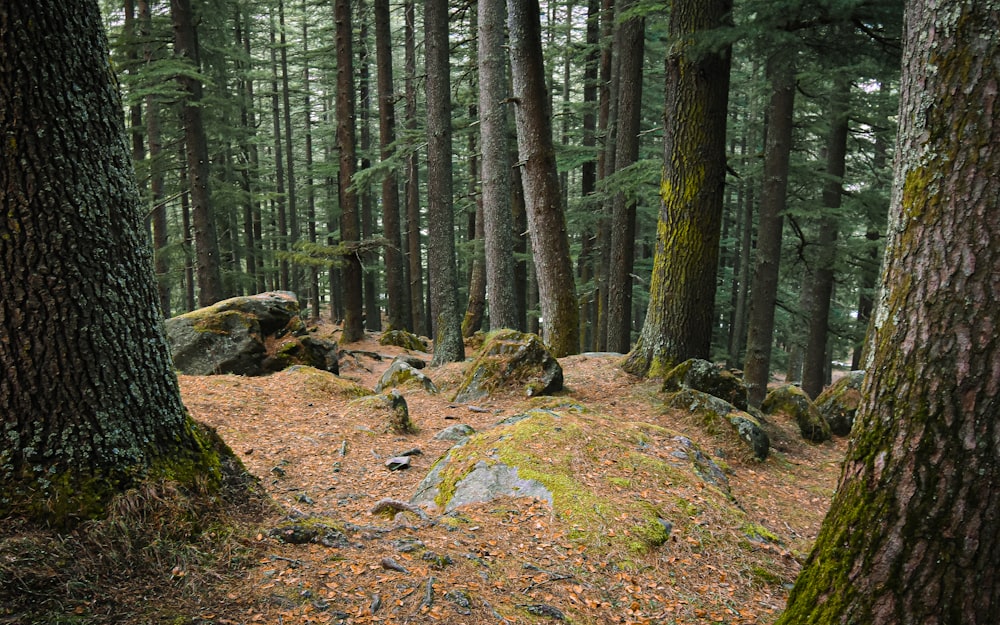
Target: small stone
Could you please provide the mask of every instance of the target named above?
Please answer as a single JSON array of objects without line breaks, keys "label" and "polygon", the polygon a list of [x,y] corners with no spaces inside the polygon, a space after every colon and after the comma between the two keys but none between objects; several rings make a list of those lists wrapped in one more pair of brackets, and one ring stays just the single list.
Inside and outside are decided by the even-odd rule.
[{"label": "small stone", "polygon": [[391,471],[396,471],[408,469],[411,465],[410,456],[398,456],[389,459],[384,465]]}]

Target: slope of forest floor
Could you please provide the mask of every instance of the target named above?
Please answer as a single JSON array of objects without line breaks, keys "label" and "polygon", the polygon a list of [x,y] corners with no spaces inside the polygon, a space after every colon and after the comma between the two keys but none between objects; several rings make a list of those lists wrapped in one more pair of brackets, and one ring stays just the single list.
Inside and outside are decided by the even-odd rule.
[{"label": "slope of forest floor", "polygon": [[[562,359],[566,389],[559,393],[606,415],[670,428],[696,441],[726,468],[734,500],[758,529],[754,541],[696,492],[683,494],[699,527],[697,534],[675,530],[665,544],[643,553],[581,543],[559,513],[546,503],[527,499],[507,499],[467,507],[445,520],[438,516],[372,514],[381,499],[407,502],[431,466],[453,443],[433,438],[445,428],[462,422],[481,432],[519,411],[523,396],[492,397],[470,406],[450,401],[466,367],[463,362],[425,370],[441,391],[437,394],[406,388],[405,395],[417,434],[385,434],[379,416],[343,398],[302,387],[302,376],[180,376],[183,400],[195,418],[215,427],[276,504],[240,529],[226,572],[197,571],[196,559],[174,562],[163,556],[160,588],[121,582],[118,617],[104,599],[66,601],[64,622],[166,622],[179,624],[444,623],[459,625],[554,623],[694,623],[767,624],[777,617],[830,503],[846,441],[812,445],[801,440],[793,423],[769,419],[773,455],[762,463],[725,440],[705,434],[689,416],[663,408],[656,381],[639,380],[621,371],[616,355],[580,355]],[[369,335],[341,359],[341,376],[371,390],[400,348],[381,346]],[[625,505],[640,498],[672,496],[635,483],[602,494]],[[316,534],[314,541],[295,545],[278,539],[289,521]],[[389,458],[414,449],[409,470],[391,471],[384,465]],[[579,472],[600,473],[608,459],[580,459]],[[135,606],[145,598],[158,605]]]}]

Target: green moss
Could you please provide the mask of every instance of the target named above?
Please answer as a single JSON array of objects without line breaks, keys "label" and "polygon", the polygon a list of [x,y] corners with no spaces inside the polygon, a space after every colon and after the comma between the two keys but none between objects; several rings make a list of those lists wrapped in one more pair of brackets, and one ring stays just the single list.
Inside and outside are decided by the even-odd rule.
[{"label": "green moss", "polygon": [[237,465],[239,461],[214,431],[197,424],[187,415],[182,430],[175,435],[175,446],[151,456],[145,464],[124,464],[108,467],[104,473],[97,473],[93,469],[51,470],[43,478],[37,475],[24,474],[21,478],[7,481],[0,490],[0,514],[16,513],[44,522],[55,527],[67,529],[82,521],[100,518],[106,513],[107,505],[114,496],[145,481],[168,481],[195,492],[213,492],[222,485],[221,455],[229,455]]},{"label": "green moss", "polygon": [[761,540],[776,544],[783,544],[783,541],[775,534],[758,523],[747,522],[739,529],[742,533],[752,540]]}]

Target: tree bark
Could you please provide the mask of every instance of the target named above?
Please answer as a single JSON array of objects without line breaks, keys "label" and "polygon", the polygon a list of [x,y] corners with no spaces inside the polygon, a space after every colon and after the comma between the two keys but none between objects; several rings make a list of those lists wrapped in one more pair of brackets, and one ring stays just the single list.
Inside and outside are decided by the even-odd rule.
[{"label": "tree bark", "polygon": [[[637,375],[662,376],[674,365],[690,358],[709,358],[714,317],[715,279],[718,257],[726,166],[725,144],[730,63],[730,49],[725,48],[716,53],[695,55],[689,44],[675,46],[666,59],[667,76],[664,155],[660,213],[647,314],[639,339],[623,366],[628,371]],[[671,6],[670,33],[678,41],[691,41],[693,35],[722,26],[730,18],[731,0],[677,0]]]},{"label": "tree bark", "polygon": [[744,375],[748,388],[748,402],[758,408],[766,395],[769,377],[783,225],[786,200],[792,135],[795,86],[794,68],[788,51],[782,51],[769,60],[767,71],[772,90],[769,105],[765,146],[764,179],[761,193],[757,237],[757,248],[752,285]]},{"label": "tree bark", "polygon": [[[424,288],[420,217],[419,160],[418,151],[414,148],[406,159],[405,193],[407,228],[406,246],[407,251],[408,283],[410,295],[410,310],[412,318],[412,327],[415,332],[430,335],[430,330],[424,312]],[[404,0],[404,34],[405,111],[406,127],[411,134],[416,134],[418,127],[417,123],[415,6],[413,0]]]},{"label": "tree bark", "polygon": [[[404,263],[401,234],[399,189],[395,166],[386,169],[382,182],[381,191],[383,235],[387,242],[384,252],[385,278],[389,330],[411,328],[411,323],[405,278]],[[396,134],[395,97],[393,85],[392,46],[389,4],[388,0],[375,0],[373,5],[375,34],[381,160],[385,163],[394,159]]]},{"label": "tree bark", "polygon": [[277,30],[272,12],[269,31],[270,43],[271,82],[271,109],[274,147],[275,195],[273,200],[276,210],[278,265],[278,290],[290,290],[290,275],[288,254],[288,234],[285,180],[285,166],[282,136],[281,93],[279,86]]},{"label": "tree bark", "polygon": [[194,18],[190,0],[171,0],[171,14],[174,32],[174,54],[191,65],[190,69],[176,78],[185,97],[182,112],[185,136],[186,156],[194,233],[198,284],[198,305],[207,306],[224,298],[225,294],[221,278],[218,242],[209,189],[209,160],[207,142],[202,119],[202,82],[192,73],[199,71],[198,44]]},{"label": "tree bark", "polygon": [[837,493],[814,548],[790,596],[788,606],[778,623],[853,623],[905,625],[955,623],[971,625],[995,623],[1000,610],[1000,532],[1000,422],[997,418],[1000,393],[1000,325],[996,296],[1000,289],[1000,126],[996,122],[1000,68],[997,62],[1000,10],[992,3],[914,1],[907,4],[900,109],[888,242],[861,404]]},{"label": "tree bark", "polygon": [[810,307],[808,318],[808,338],[802,372],[802,389],[814,399],[822,392],[826,379],[826,372],[829,361],[827,355],[829,316],[834,284],[834,270],[839,221],[835,213],[840,209],[846,165],[850,84],[846,76],[840,75],[835,79],[830,102],[830,126],[827,144],[827,177],[822,196],[823,213],[819,226],[818,250],[815,267],[812,273]]},{"label": "tree bark", "polygon": [[5,5],[0,16],[0,159],[0,323],[0,515],[22,514],[61,526],[100,514],[108,498],[147,476],[164,476],[185,469],[191,486],[198,475],[218,480],[218,474],[184,410],[162,328],[149,247],[143,231],[143,215],[127,147],[118,86],[108,66],[109,51],[97,2],[38,1]]},{"label": "tree bark", "polygon": [[[289,84],[288,51],[284,11],[284,0],[278,0],[279,40],[282,108],[284,128],[284,154],[286,161],[285,169],[287,185],[287,192],[285,197],[287,209],[287,248],[294,250],[299,237],[299,230],[293,144],[293,126],[291,118],[291,90]],[[287,288],[297,293],[300,287],[299,273],[298,268],[288,261],[283,264],[287,272]]]},{"label": "tree bark", "polygon": [[[157,284],[158,299],[163,317],[171,317],[171,307],[170,286],[168,273],[170,269],[166,257],[166,248],[169,242],[166,207],[163,201],[165,180],[163,168],[157,165],[162,153],[159,101],[153,94],[147,94],[144,99],[145,113],[144,117],[148,147],[148,159],[150,163],[150,193],[152,236],[154,259],[154,267]],[[151,18],[149,2],[145,0],[137,0],[139,34],[143,41],[143,59],[148,66],[161,52],[155,49],[149,40],[151,33]]]},{"label": "tree bark", "polygon": [[[307,235],[310,244],[317,244],[316,203],[314,181],[314,169],[310,67],[307,61],[303,69],[303,96],[305,112],[303,122],[305,145],[304,155],[305,161],[305,176]],[[319,272],[317,266],[310,266],[308,270],[309,276],[309,289],[308,293],[312,319],[318,319],[320,315]],[[309,35],[308,28],[309,20],[305,19],[302,22],[302,37],[303,57],[309,59]],[[302,0],[302,15],[306,14],[308,9],[307,0]]]},{"label": "tree bark", "polygon": [[510,47],[518,147],[522,168],[523,183],[543,321],[543,339],[556,357],[577,353],[579,349],[578,311],[565,217],[562,209],[552,136],[551,107],[545,83],[538,1],[534,0],[508,0]]},{"label": "tree bark", "polygon": [[[360,170],[364,172],[371,169],[370,153],[372,148],[371,127],[371,89],[369,40],[367,8],[363,0],[355,0],[357,4],[357,11],[359,27],[359,87],[358,91],[360,106]],[[363,267],[369,267],[363,274],[363,283],[365,318],[365,328],[370,331],[377,332],[381,331],[381,317],[379,275],[377,268],[377,253],[368,250],[362,256]],[[373,192],[369,182],[359,183],[361,230],[362,241],[371,241],[374,236]]]},{"label": "tree bark", "polygon": [[[607,350],[626,354],[631,346],[632,297],[636,218],[635,199],[627,199],[624,190],[614,190],[611,196],[610,257],[607,281],[608,298],[607,309]],[[621,170],[635,163],[638,158],[642,97],[642,77],[645,31],[645,18],[631,17],[618,26],[615,46],[619,49],[618,124],[615,148],[615,169]],[[620,7],[626,14],[633,6],[636,0],[628,0]]]},{"label": "tree bark", "polygon": [[487,295],[491,329],[518,328],[515,282],[514,232],[510,193],[508,129],[505,99],[508,92],[506,69],[507,61],[504,49],[506,14],[505,0],[481,0],[478,4],[478,46],[480,139],[482,154],[481,166],[484,250],[486,269]]},{"label": "tree bark", "polygon": [[452,191],[452,148],[448,0],[430,0],[425,4],[424,27],[426,52],[427,138],[428,183],[428,269],[430,277],[431,303],[434,337],[434,352],[432,363],[436,365],[464,359],[464,345],[461,334],[461,318],[458,305]]},{"label": "tree bark", "polygon": [[[338,183],[341,212],[341,242],[349,246],[360,241],[360,230],[357,192],[351,187],[356,170],[354,83],[353,78],[352,24],[350,0],[336,0],[335,9],[337,59],[337,95],[336,100],[337,138],[340,150]],[[358,253],[350,252],[343,257],[344,316],[341,339],[343,343],[355,342],[363,337],[362,267]]]}]

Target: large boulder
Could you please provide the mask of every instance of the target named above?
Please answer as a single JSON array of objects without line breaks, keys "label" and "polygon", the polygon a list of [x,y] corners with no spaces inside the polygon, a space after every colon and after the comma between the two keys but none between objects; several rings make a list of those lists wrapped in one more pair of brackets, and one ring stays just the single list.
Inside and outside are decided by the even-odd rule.
[{"label": "large boulder", "polygon": [[700,359],[690,359],[673,368],[665,377],[662,389],[665,392],[675,392],[683,388],[688,388],[700,391],[724,400],[742,411],[746,411],[748,407],[747,396],[747,388],[745,382],[731,371],[708,361]]},{"label": "large boulder", "polygon": [[839,436],[846,436],[850,434],[861,399],[861,388],[864,378],[865,372],[860,370],[850,372],[822,392],[815,401],[816,407],[828,423],[833,434]]},{"label": "large boulder", "polygon": [[[552,514],[570,527],[580,544],[595,544],[644,553],[662,546],[675,531],[684,536],[703,522],[696,509],[709,506],[732,520],[734,528],[743,525],[746,514],[733,499],[725,472],[691,440],[654,424],[629,421],[626,415],[610,415],[593,412],[583,407],[568,406],[561,408],[534,408],[461,440],[436,462],[410,500],[411,504],[458,516],[464,507],[505,497],[531,498],[551,507]],[[684,498],[686,493],[697,494],[697,504]],[[621,492],[633,492],[633,497],[622,497]],[[677,496],[661,496],[665,492],[681,494]]]},{"label": "large boulder", "polygon": [[386,346],[388,345],[401,347],[408,350],[413,351],[428,352],[428,343],[418,336],[404,330],[391,330],[382,334],[379,340],[379,344]]},{"label": "large boulder", "polygon": [[666,406],[693,414],[700,425],[710,434],[723,436],[731,432],[750,448],[758,459],[764,460],[769,456],[770,440],[767,434],[762,428],[759,420],[747,412],[739,409],[725,400],[695,389],[685,388],[666,396]]},{"label": "large boulder", "polygon": [[469,367],[455,397],[456,402],[476,401],[493,393],[504,389],[520,392],[529,397],[554,393],[563,388],[563,373],[562,368],[537,335],[523,333],[513,330],[502,330],[489,336],[477,357]]},{"label": "large boulder", "polygon": [[830,427],[806,393],[800,388],[789,384],[777,388],[768,393],[761,406],[762,410],[768,414],[782,414],[796,421],[803,438],[811,442],[818,443],[831,439],[831,432]]},{"label": "large boulder", "polygon": [[375,393],[381,393],[384,389],[399,387],[419,387],[430,393],[437,393],[438,389],[430,378],[413,366],[407,359],[396,357],[383,374],[375,388]]},{"label": "large boulder", "polygon": [[[337,371],[336,345],[328,341],[307,336],[305,325],[299,314],[299,302],[292,292],[276,291],[250,296],[233,298],[166,320],[165,329],[176,369],[182,373],[194,375],[227,374],[260,375],[296,364],[303,364],[333,372]],[[274,353],[268,354],[268,344],[280,345]]]}]

